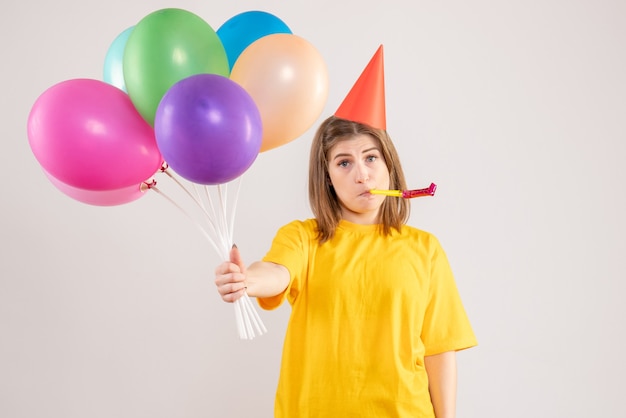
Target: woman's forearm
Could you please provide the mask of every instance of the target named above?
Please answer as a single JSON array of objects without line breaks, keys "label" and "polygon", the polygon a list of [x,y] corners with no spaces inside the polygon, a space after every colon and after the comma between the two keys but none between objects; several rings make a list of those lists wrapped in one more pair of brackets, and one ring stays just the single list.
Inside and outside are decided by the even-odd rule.
[{"label": "woman's forearm", "polygon": [[439,354],[425,357],[424,360],[429,382],[429,390],[436,418],[454,418],[456,411],[456,391],[457,381],[456,352],[450,351]]},{"label": "woman's forearm", "polygon": [[289,284],[290,276],[288,269],[281,265],[265,262],[255,262],[247,268],[246,291],[249,296],[256,297],[270,297],[275,296],[283,292]]}]

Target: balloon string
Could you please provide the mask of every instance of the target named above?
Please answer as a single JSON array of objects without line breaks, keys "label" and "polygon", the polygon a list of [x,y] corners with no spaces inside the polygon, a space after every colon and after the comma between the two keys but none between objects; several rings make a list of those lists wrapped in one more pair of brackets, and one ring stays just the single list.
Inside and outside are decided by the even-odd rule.
[{"label": "balloon string", "polygon": [[213,247],[219,254],[221,253],[217,245],[205,229],[194,219],[179,205],[172,199],[164,193],[155,185],[150,185],[148,189],[153,190],[163,197],[177,208],[188,218],[189,218],[205,237]]},{"label": "balloon string", "polygon": [[252,315],[252,319],[259,334],[267,333],[267,330],[252,303],[249,296],[248,297],[247,293],[241,298],[247,305],[249,310]]},{"label": "balloon string", "polygon": [[[211,214],[208,211],[197,189],[195,184],[191,184],[195,193],[191,193],[172,173],[168,166],[165,166],[160,170],[164,173],[172,180],[191,198],[204,214],[207,220],[211,225],[213,230],[220,240],[225,254],[227,255],[232,244],[232,234],[228,234],[232,229],[226,220],[226,212],[227,208],[225,204],[227,200],[227,192],[226,185],[217,185],[220,202],[221,216],[217,216],[209,191],[208,186],[205,186],[205,195],[208,202]],[[221,256],[224,253],[219,252]],[[212,221],[216,218],[216,222]],[[235,223],[233,221],[231,225]]]},{"label": "balloon string", "polygon": [[[235,302],[235,313],[238,331],[241,339],[253,339],[255,335],[251,322],[251,320],[262,335],[258,323],[260,320],[258,314],[254,309],[247,294],[244,294],[244,296]],[[177,208],[196,225],[200,231],[211,244],[218,254],[222,254],[215,242],[202,226],[196,221],[178,204],[172,199],[164,193],[154,184],[148,185],[149,189],[153,190],[163,197]]]},{"label": "balloon string", "polygon": [[[221,217],[215,216],[219,220],[220,230],[223,236],[221,241],[228,243],[228,250],[231,247],[234,235],[234,221],[236,209],[241,183],[241,176],[237,180],[237,186],[233,203],[231,209],[230,218],[228,215],[228,185],[217,185]],[[244,325],[240,329],[240,337],[247,339],[251,339],[255,337],[255,328],[260,335],[267,331],[254,307],[251,302],[246,292],[242,297],[235,302],[236,315],[240,315]]]},{"label": "balloon string", "polygon": [[240,176],[237,180],[237,189],[236,187],[235,195],[232,206],[231,211],[230,227],[229,234],[232,240],[234,236],[234,221],[240,192],[242,180],[241,181],[242,177]]},{"label": "balloon string", "polygon": [[239,331],[239,335],[241,339],[247,339],[247,335],[246,335],[244,322],[243,315],[243,310],[241,309],[241,305],[239,304],[239,300],[237,300],[234,305],[236,322],[238,331]]},{"label": "balloon string", "polygon": [[[195,184],[193,184],[193,194],[169,171],[167,165],[161,170],[187,194],[201,210],[213,232],[219,240],[219,245],[201,224],[197,221],[176,202],[156,187],[156,182],[145,183],[145,187],[153,190],[162,196],[189,218],[205,237],[220,257],[228,259],[234,236],[234,222],[237,203],[241,186],[241,181],[239,177],[230,216],[228,216],[228,185],[217,185],[217,191],[219,203],[219,210],[214,206],[208,185],[204,188],[207,205],[204,201]],[[234,303],[237,328],[241,339],[254,339],[256,330],[260,336],[267,331],[249,296],[245,291],[243,296]]]},{"label": "balloon string", "polygon": [[225,247],[230,249],[232,245],[232,241],[228,235],[228,227],[225,221],[225,217],[226,209],[225,200],[227,197],[227,187],[220,184],[216,186],[218,201],[218,209],[215,217],[220,229],[221,239]]},{"label": "balloon string", "polygon": [[209,221],[212,219],[216,220],[214,224],[215,226],[214,230],[218,238],[219,238],[222,249],[221,255],[227,259],[229,258],[229,253],[232,243],[224,234],[212,200],[210,191],[208,186],[205,186],[205,197],[208,203],[209,207],[212,217]]},{"label": "balloon string", "polygon": [[243,298],[241,298],[237,300],[242,309],[244,313],[245,322],[244,320],[246,334],[249,339],[252,339],[254,336],[254,332],[251,325],[250,321],[250,317],[249,310],[246,304],[245,303],[245,298],[241,297]]},{"label": "balloon string", "polygon": [[235,302],[236,308],[236,313],[238,312],[242,316],[244,328],[240,329],[240,336],[244,336],[241,338],[251,339],[255,337],[254,327],[260,336],[267,331],[252,303],[250,298],[245,292],[242,297]]},{"label": "balloon string", "polygon": [[197,192],[196,195],[193,194],[174,176],[168,168],[162,170],[163,174],[164,173],[180,187],[195,203],[203,212],[209,222],[215,230],[215,226],[210,216],[207,212],[202,202],[198,197]]},{"label": "balloon string", "polygon": [[224,235],[224,239],[232,245],[232,238],[229,234],[230,229],[227,215],[227,211],[226,204],[227,200],[228,190],[226,185],[218,185],[217,187],[220,207],[220,215],[219,220],[222,227],[222,231]]},{"label": "balloon string", "polygon": [[[215,235],[220,239],[221,249],[216,249],[219,256],[228,259],[229,246],[223,240],[223,234],[221,234],[219,226],[213,220],[215,217],[215,212],[212,207],[209,195],[209,203],[213,213],[213,218],[207,210],[194,185],[195,195],[189,191],[189,189],[174,176],[168,168],[165,168],[161,170],[163,172],[181,188],[193,201],[199,207]],[[216,247],[217,245],[212,239],[213,246]],[[190,219],[192,217],[187,214]],[[199,224],[195,221],[196,224]]]}]

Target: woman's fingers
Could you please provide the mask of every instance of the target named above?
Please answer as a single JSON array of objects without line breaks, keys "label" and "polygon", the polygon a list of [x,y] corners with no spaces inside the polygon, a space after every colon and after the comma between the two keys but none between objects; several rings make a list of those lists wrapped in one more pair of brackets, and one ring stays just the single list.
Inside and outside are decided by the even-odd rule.
[{"label": "woman's fingers", "polygon": [[231,262],[225,262],[217,267],[215,273],[215,282],[218,292],[224,301],[229,302],[233,302],[243,296],[246,286],[245,282],[246,278],[245,274],[242,273],[240,268],[238,265]]},{"label": "woman's fingers", "polygon": [[240,267],[236,264],[229,261],[226,261],[216,267],[215,272],[216,278],[218,275],[222,275],[230,273],[242,273],[242,271]]},{"label": "woman's fingers", "polygon": [[243,287],[238,290],[228,293],[220,293],[223,300],[223,301],[228,302],[234,302],[243,296],[245,292],[246,287]]}]

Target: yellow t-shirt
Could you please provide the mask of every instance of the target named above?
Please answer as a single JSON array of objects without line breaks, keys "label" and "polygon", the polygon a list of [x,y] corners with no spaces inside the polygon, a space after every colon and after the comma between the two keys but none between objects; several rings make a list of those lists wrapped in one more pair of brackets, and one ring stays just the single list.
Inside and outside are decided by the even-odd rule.
[{"label": "yellow t-shirt", "polygon": [[341,221],[333,238],[320,246],[316,238],[316,221],[294,221],[279,230],[268,253],[263,260],[283,265],[289,270],[291,279],[286,292],[275,297],[258,299],[260,306],[265,309],[275,309],[287,298],[292,308],[284,344],[281,368],[275,403],[275,417],[299,418],[314,417],[326,418],[335,417],[434,417],[424,365],[424,356],[476,346],[476,340],[463,306],[446,256],[437,239],[429,233],[407,226],[389,236],[380,235],[378,225],[360,225]]}]

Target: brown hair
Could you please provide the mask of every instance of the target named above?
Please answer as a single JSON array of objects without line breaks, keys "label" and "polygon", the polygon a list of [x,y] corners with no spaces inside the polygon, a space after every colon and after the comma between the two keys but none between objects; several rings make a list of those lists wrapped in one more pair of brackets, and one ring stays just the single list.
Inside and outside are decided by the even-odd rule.
[{"label": "brown hair", "polygon": [[[328,171],[328,151],[339,142],[361,134],[369,135],[377,141],[380,146],[382,155],[390,175],[390,189],[406,189],[405,178],[397,152],[386,130],[372,128],[367,125],[331,116],[320,125],[315,135],[311,146],[309,172],[309,202],[318,226],[318,239],[321,244],[334,236],[336,227],[341,219],[341,208],[335,192],[331,186]],[[402,225],[408,220],[410,212],[410,204],[407,199],[386,198],[380,209],[378,222],[383,234],[389,235],[392,229],[400,230]]]}]

